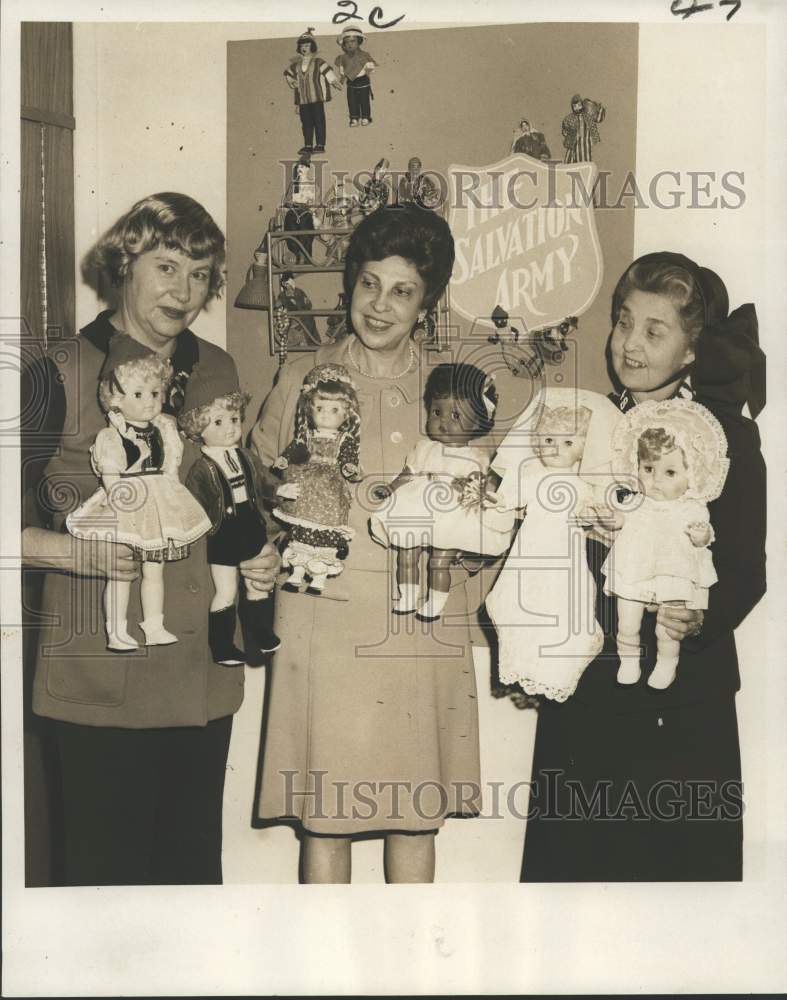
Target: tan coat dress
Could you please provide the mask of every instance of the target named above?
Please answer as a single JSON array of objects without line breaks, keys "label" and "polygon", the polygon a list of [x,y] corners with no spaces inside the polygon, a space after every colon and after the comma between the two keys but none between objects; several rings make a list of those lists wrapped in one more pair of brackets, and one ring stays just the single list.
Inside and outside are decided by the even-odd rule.
[{"label": "tan coat dress", "polygon": [[395,478],[423,429],[422,378],[417,368],[399,380],[375,380],[361,375],[347,357],[348,340],[287,363],[267,400],[251,441],[268,467],[291,441],[296,404],[304,376],[316,363],[337,362],[347,366],[357,387],[361,414],[361,483],[351,485],[354,497],[349,524],[356,530],[342,575],[327,584],[349,594],[347,602],[278,591],[276,629],[283,642],[273,661],[263,753],[259,815],[264,818],[295,817],[311,832],[341,835],[384,830],[423,831],[439,827],[448,813],[477,813],[481,801],[476,690],[469,638],[464,572],[452,570],[452,591],[442,619],[434,624],[391,614],[395,555],[372,540],[368,530],[369,513],[377,507],[370,497],[372,485]]}]

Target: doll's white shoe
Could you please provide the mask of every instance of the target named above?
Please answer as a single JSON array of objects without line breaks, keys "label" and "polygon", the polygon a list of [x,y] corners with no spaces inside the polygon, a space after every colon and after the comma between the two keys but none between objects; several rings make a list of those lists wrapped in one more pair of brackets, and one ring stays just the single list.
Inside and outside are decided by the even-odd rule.
[{"label": "doll's white shoe", "polygon": [[297,589],[304,582],[305,574],[305,567],[301,565],[293,567],[286,581],[287,586]]},{"label": "doll's white shoe", "polygon": [[139,649],[139,644],[133,637],[129,635],[126,629],[127,624],[125,620],[117,623],[116,628],[107,630],[107,648],[114,652],[129,652]]},{"label": "doll's white shoe", "polygon": [[355,119],[350,119],[349,123],[350,127],[357,127],[359,124],[359,120],[354,118]]},{"label": "doll's white shoe", "polygon": [[419,590],[418,584],[399,584],[399,598],[394,604],[393,610],[395,614],[401,615],[413,613],[418,608]]},{"label": "doll's white shoe", "polygon": [[448,597],[448,593],[440,591],[432,591],[430,590],[426,601],[421,605],[416,614],[417,619],[424,621],[433,621],[440,618]]},{"label": "doll's white shoe", "polygon": [[663,690],[672,684],[676,676],[678,662],[678,658],[665,658],[657,657],[656,663],[652,672],[647,680],[647,684],[652,688],[659,690]]},{"label": "doll's white shoe", "polygon": [[366,118],[361,118],[360,123],[363,126],[368,126],[370,123],[370,119]]},{"label": "doll's white shoe", "polygon": [[641,669],[638,661],[631,657],[625,657],[622,661],[617,674],[617,680],[619,684],[630,685],[637,683],[641,676]]},{"label": "doll's white shoe", "polygon": [[163,614],[148,618],[150,619],[140,622],[140,626],[144,632],[146,637],[146,645],[167,645],[172,644],[178,641],[178,637],[166,630],[163,625]]}]

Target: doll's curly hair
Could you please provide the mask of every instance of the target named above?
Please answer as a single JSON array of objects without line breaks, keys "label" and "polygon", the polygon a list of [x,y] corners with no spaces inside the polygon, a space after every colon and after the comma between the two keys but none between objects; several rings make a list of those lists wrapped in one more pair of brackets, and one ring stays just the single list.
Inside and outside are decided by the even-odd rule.
[{"label": "doll's curly hair", "polygon": [[658,460],[661,456],[674,450],[680,450],[684,464],[688,469],[688,464],[685,453],[678,443],[675,436],[662,427],[652,427],[643,431],[637,442],[637,455],[640,462]]},{"label": "doll's curly hair", "polygon": [[489,432],[494,426],[494,414],[498,401],[498,393],[495,384],[480,368],[468,363],[442,363],[433,368],[426,381],[423,397],[426,408],[430,409],[432,402],[436,399],[452,398],[467,403],[472,417],[476,424],[476,431],[473,437],[480,437]]},{"label": "doll's curly hair", "polygon": [[586,406],[580,406],[576,409],[568,406],[549,407],[544,406],[538,425],[538,431],[541,436],[549,433],[563,435],[570,434],[586,438],[592,416],[592,410]]},{"label": "doll's curly hair", "polygon": [[308,451],[309,437],[314,428],[313,413],[313,403],[318,398],[343,401],[347,406],[347,416],[340,429],[348,435],[352,443],[355,464],[359,463],[360,449],[360,413],[356,390],[350,381],[333,377],[329,373],[328,377],[322,377],[312,380],[308,376],[301,391],[296,410],[293,443],[302,445]]},{"label": "doll's curly hair", "polygon": [[98,386],[98,397],[102,410],[106,413],[115,405],[114,400],[119,396],[125,395],[124,384],[127,379],[134,376],[142,378],[145,382],[156,381],[160,383],[162,391],[166,389],[174,374],[170,361],[157,355],[151,355],[127,361],[116,368],[100,379]]},{"label": "doll's curly hair", "polygon": [[181,413],[178,418],[178,425],[189,440],[197,444],[201,443],[203,431],[210,422],[212,411],[216,409],[224,410],[230,413],[239,413],[242,421],[245,416],[245,410],[251,398],[250,394],[242,391],[234,391],[223,396],[217,397],[208,404],[190,409]]}]

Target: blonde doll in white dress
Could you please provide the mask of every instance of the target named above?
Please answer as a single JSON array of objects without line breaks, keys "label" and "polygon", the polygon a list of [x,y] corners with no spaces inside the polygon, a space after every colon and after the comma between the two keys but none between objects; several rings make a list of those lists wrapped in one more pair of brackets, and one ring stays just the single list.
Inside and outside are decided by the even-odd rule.
[{"label": "blonde doll in white dress", "polygon": [[[69,533],[82,539],[99,538],[130,546],[141,561],[141,600],[144,619],[140,624],[148,645],[165,645],[178,641],[163,625],[164,585],[164,563],[187,557],[190,545],[211,529],[211,523],[202,507],[179,480],[178,473],[184,448],[174,417],[161,414],[167,385],[172,376],[171,364],[123,333],[113,335],[97,391],[110,426],[99,432],[91,449],[91,465],[102,483],[98,490],[66,518]],[[103,598],[108,649],[115,652],[132,652],[139,644],[127,630],[127,613],[131,583],[116,580],[108,581]]]},{"label": "blonde doll in white dress", "polygon": [[[405,468],[392,482],[374,491],[377,500],[391,500],[387,507],[371,516],[370,529],[377,542],[397,549],[397,578],[399,597],[393,610],[400,614],[413,613],[422,620],[433,620],[441,616],[450,589],[450,567],[462,552],[495,556],[504,553],[510,544],[514,520],[513,512],[499,512],[485,498],[491,484],[489,480],[490,451],[470,443],[492,430],[498,394],[492,380],[474,365],[445,363],[431,370],[424,392],[427,437],[421,439],[407,457]],[[419,561],[422,550],[430,550],[428,569],[429,590],[425,601],[419,605]]]},{"label": "blonde doll in white dress", "polygon": [[[720,496],[729,466],[726,438],[718,421],[704,406],[688,399],[642,402],[625,416],[613,439],[613,468],[632,479],[637,491],[618,506],[623,525],[601,570],[606,576],[605,592],[617,596],[618,622],[617,644],[621,663],[616,679],[623,684],[635,684],[641,676],[639,632],[645,610],[654,611],[662,603],[676,603],[691,609],[708,609],[708,590],[717,580],[709,545],[715,540],[706,502]],[[681,643],[669,636],[663,626],[656,624],[657,661],[646,683],[657,690],[668,687],[675,679]]]},{"label": "blonde doll in white dress", "polygon": [[518,683],[529,694],[540,694],[560,702],[572,695],[583,672],[603,646],[603,632],[595,617],[596,586],[587,564],[583,515],[600,492],[604,494],[609,486],[612,430],[622,418],[616,407],[603,396],[586,390],[548,388],[528,407],[501,444],[491,467],[502,476],[496,497],[499,510],[524,510],[524,521],[485,605],[498,634],[499,675],[502,683]]}]

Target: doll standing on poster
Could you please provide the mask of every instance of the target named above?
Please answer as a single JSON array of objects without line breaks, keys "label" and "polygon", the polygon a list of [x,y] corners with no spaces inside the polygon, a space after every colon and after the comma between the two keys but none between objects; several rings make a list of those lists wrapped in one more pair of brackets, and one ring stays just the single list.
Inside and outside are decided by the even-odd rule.
[{"label": "doll standing on poster", "polygon": [[185,485],[209,515],[211,525],[206,552],[215,592],[209,610],[208,641],[214,662],[227,666],[259,662],[262,656],[277,649],[280,643],[273,630],[273,601],[270,593],[263,593],[251,586],[245,586],[238,609],[245,634],[252,647],[243,652],[235,646],[236,608],[239,591],[239,564],[258,555],[268,539],[262,501],[273,501],[277,494],[286,496],[286,490],[266,471],[255,453],[241,446],[243,416],[248,396],[240,391],[236,379],[207,370],[197,363],[187,385],[183,409],[178,418],[179,427],[192,442],[201,445],[201,454],[189,471]]},{"label": "doll standing on poster", "polygon": [[[149,646],[175,643],[178,637],[164,629],[164,563],[187,557],[190,545],[207,532],[211,525],[204,511],[177,478],[184,448],[174,418],[161,413],[165,394],[173,374],[171,364],[125,334],[116,333],[111,339],[107,359],[101,371],[98,390],[99,401],[107,416],[110,426],[99,432],[91,449],[91,462],[102,487],[66,518],[67,530],[78,539],[102,538],[130,546],[141,561],[141,600],[144,620],[139,623]],[[104,592],[104,610],[108,649],[114,652],[131,652],[140,644],[127,631],[127,614],[131,583],[111,579]]]},{"label": "doll standing on poster", "polygon": [[288,587],[299,587],[308,575],[310,590],[321,594],[329,577],[337,576],[343,569],[342,559],[353,536],[349,523],[349,515],[352,498],[348,483],[360,480],[360,412],[355,388],[346,367],[336,364],[323,364],[312,369],[304,379],[297,407],[293,440],[274,463],[273,468],[281,471],[288,490],[287,499],[275,509],[274,514],[289,527],[289,540],[283,554],[283,563],[292,567],[287,583]]},{"label": "doll standing on poster", "polygon": [[592,160],[592,147],[601,141],[598,125],[605,120],[606,110],[604,106],[588,98],[583,99],[578,93],[571,98],[571,112],[563,119],[561,128],[565,153],[564,162],[571,163],[588,162]]},{"label": "doll standing on poster", "polygon": [[350,126],[367,126],[372,123],[371,104],[373,97],[369,75],[377,68],[377,64],[370,54],[362,49],[365,37],[362,31],[355,27],[347,26],[336,40],[343,51],[335,60],[335,66],[340,80],[346,80],[348,86],[346,91]]},{"label": "doll standing on poster", "polygon": [[326,144],[326,122],[324,105],[331,100],[331,86],[341,88],[342,84],[328,63],[316,55],[318,47],[313,35],[315,28],[309,28],[296,41],[296,56],[292,57],[284,73],[288,86],[293,90],[301,123],[304,143],[298,153],[324,152]]},{"label": "doll standing on poster", "polygon": [[[719,422],[704,406],[689,399],[672,399],[664,401],[644,401],[626,414],[613,439],[614,466],[638,483],[638,491],[620,505],[622,526],[601,569],[606,577],[605,592],[617,597],[618,621],[617,648],[621,663],[617,677],[619,684],[634,684],[640,679],[640,629],[645,611],[655,611],[663,603],[703,611],[708,608],[708,590],[718,580],[709,546],[715,540],[707,504],[721,494],[729,467],[726,438]],[[657,690],[667,688],[675,680],[681,642],[670,637],[663,625],[656,624],[657,659],[646,683]]]}]

